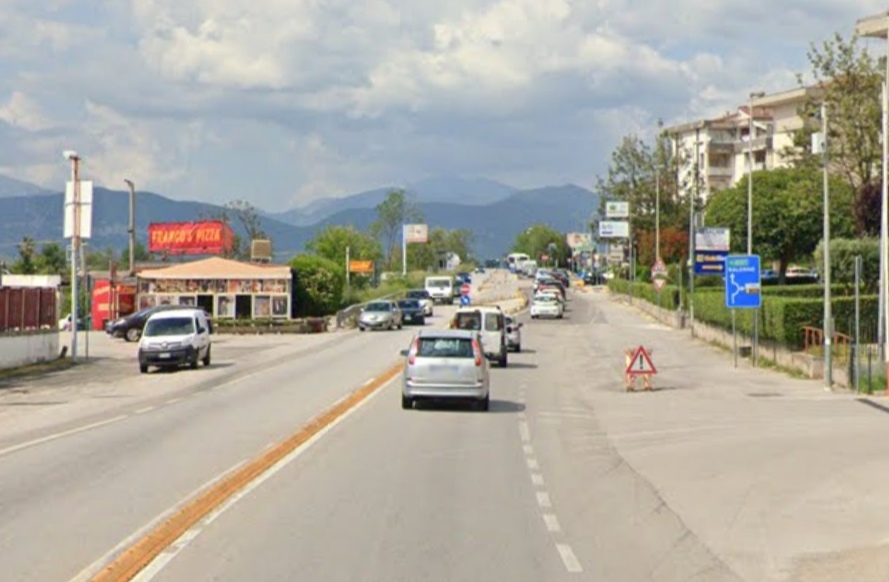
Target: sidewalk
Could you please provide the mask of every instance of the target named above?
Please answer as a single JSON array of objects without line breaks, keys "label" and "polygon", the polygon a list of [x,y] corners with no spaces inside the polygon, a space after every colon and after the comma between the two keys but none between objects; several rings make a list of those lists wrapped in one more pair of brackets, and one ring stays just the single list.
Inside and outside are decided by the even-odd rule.
[{"label": "sidewalk", "polygon": [[[666,504],[680,516],[689,528],[745,581],[825,580],[886,581],[889,577],[889,498],[882,489],[889,476],[884,443],[889,426],[889,409],[876,408],[851,394],[825,392],[820,381],[796,379],[774,371],[732,366],[731,354],[689,337],[687,333],[669,328],[600,293],[577,293],[574,302],[587,302],[590,309],[581,350],[588,356],[588,376],[599,381],[584,381],[578,388],[580,397],[591,405],[608,439],[626,462],[658,491]],[[624,392],[624,348],[641,345],[649,347],[656,370],[653,392]]]}]

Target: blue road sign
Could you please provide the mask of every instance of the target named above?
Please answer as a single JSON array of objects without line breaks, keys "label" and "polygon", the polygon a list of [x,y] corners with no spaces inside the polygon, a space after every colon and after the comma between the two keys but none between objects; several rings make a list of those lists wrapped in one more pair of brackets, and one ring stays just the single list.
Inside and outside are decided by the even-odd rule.
[{"label": "blue road sign", "polygon": [[460,299],[460,303],[462,306],[466,306],[471,304],[471,299],[469,295],[461,295]]},{"label": "blue road sign", "polygon": [[694,267],[696,275],[725,275],[725,259],[729,251],[716,251],[695,251],[695,260]]},{"label": "blue road sign", "polygon": [[760,257],[756,255],[728,255],[725,260],[725,305],[729,308],[738,308],[755,309],[760,308],[762,303],[761,294],[761,280]]}]

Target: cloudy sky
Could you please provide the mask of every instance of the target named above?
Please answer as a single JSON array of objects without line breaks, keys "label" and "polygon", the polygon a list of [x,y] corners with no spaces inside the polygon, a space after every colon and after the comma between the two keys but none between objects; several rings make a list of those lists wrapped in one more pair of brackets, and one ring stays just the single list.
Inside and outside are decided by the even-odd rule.
[{"label": "cloudy sky", "polygon": [[848,37],[857,19],[887,9],[881,0],[671,0],[157,0],[0,0],[0,174],[59,190],[69,171],[61,151],[75,148],[85,160],[84,178],[122,190],[124,177],[135,180],[137,187],[177,198],[221,202],[243,197],[268,210],[281,210],[324,196],[338,196],[389,184],[404,184],[438,174],[493,178],[522,188],[570,182],[591,187],[617,142],[627,133],[651,134],[659,117],[669,123],[693,120],[738,107],[751,90],[777,91],[796,87],[796,74],[808,72],[807,47],[838,32]]}]

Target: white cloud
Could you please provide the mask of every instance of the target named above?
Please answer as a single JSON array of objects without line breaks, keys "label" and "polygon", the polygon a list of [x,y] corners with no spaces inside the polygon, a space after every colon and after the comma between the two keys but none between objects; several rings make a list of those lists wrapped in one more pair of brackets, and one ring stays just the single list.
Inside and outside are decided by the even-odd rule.
[{"label": "white cloud", "polygon": [[3,171],[42,183],[61,184],[66,169],[58,153],[67,146],[79,149],[94,180],[119,188],[125,176],[169,195],[222,201],[250,194],[258,205],[273,206],[444,173],[496,176],[522,187],[572,179],[590,187],[623,134],[652,132],[658,118],[671,123],[717,114],[736,107],[752,89],[780,90],[795,86],[795,74],[807,70],[807,44],[827,39],[837,30],[849,35],[857,18],[884,10],[878,0],[788,0],[780,4],[756,0],[740,4],[699,0],[461,0],[189,0],[0,0],[0,151],[4,151]]}]

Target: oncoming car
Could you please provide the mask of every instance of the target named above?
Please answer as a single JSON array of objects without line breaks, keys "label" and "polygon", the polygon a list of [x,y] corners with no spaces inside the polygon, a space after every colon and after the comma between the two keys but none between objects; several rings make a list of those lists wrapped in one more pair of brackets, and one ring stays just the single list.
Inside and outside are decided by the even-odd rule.
[{"label": "oncoming car", "polygon": [[193,369],[197,369],[199,361],[209,367],[211,360],[211,344],[208,321],[205,312],[200,309],[183,308],[155,313],[147,321],[140,339],[138,354],[140,373],[147,373],[150,366],[165,368],[187,365]]}]

